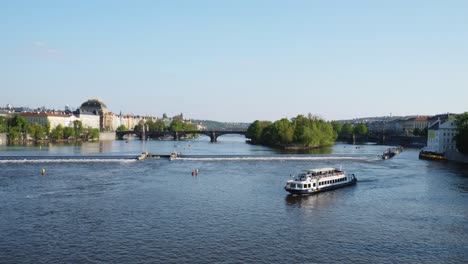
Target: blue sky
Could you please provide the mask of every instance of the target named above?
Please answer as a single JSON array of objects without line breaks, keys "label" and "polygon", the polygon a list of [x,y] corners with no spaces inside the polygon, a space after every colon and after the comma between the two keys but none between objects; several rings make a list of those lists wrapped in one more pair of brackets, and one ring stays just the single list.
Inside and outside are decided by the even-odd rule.
[{"label": "blue sky", "polygon": [[48,1],[6,1],[0,1],[0,105],[61,108],[67,105],[77,107],[89,98],[100,98],[115,112],[160,116],[164,113],[171,115],[182,113],[189,118],[231,121],[275,120],[310,113],[328,120],[390,115],[428,115],[449,112],[468,112],[468,1],[274,1]]}]

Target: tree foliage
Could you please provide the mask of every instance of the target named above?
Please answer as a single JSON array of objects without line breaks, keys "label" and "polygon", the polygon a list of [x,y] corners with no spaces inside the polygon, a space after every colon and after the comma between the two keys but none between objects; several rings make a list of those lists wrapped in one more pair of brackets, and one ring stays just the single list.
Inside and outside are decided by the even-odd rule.
[{"label": "tree foliage", "polygon": [[20,140],[24,139],[25,134],[28,132],[29,124],[27,120],[24,117],[17,115],[13,117],[13,118],[9,120],[9,130],[8,128],[9,135],[9,139],[14,141],[15,140]]},{"label": "tree foliage", "polygon": [[75,120],[73,123],[73,136],[77,138],[80,138],[83,134],[83,125],[81,121],[79,120]]},{"label": "tree foliage", "polygon": [[262,144],[262,140],[263,130],[267,127],[272,124],[270,121],[262,121],[256,120],[249,126],[246,133],[246,137],[250,139],[252,143],[257,144]]},{"label": "tree foliage", "polygon": [[461,153],[468,154],[468,112],[464,112],[466,113],[461,114],[456,117],[455,123],[457,127],[457,134],[455,137],[457,150],[458,149]]},{"label": "tree foliage", "polygon": [[16,141],[14,140],[18,140],[22,138],[22,134],[19,128],[20,127],[10,127],[9,132],[9,140]]},{"label": "tree foliage", "polygon": [[352,136],[354,132],[354,125],[349,123],[345,123],[342,128],[341,132],[341,136]]},{"label": "tree foliage", "polygon": [[166,130],[166,127],[163,121],[159,119],[155,121],[154,121],[150,119],[146,123],[150,132],[161,132]]},{"label": "tree foliage", "polygon": [[336,133],[336,135],[340,135],[342,132],[343,127],[343,123],[335,121],[332,121],[331,124],[333,128]]},{"label": "tree foliage", "polygon": [[353,132],[355,135],[362,136],[366,135],[368,133],[368,129],[366,125],[367,124],[362,123],[358,123],[360,124],[355,125],[353,129]]},{"label": "tree foliage", "polygon": [[0,133],[3,133],[8,131],[8,119],[6,117],[0,116]]},{"label": "tree foliage", "polygon": [[135,133],[139,133],[142,132],[143,128],[144,125],[145,127],[145,125],[144,121],[140,121],[136,126],[135,124],[134,131]]},{"label": "tree foliage", "polygon": [[120,131],[124,131],[128,130],[126,126],[122,124],[123,125],[121,125],[115,130]]},{"label": "tree foliage", "polygon": [[184,122],[183,122],[181,118],[174,118],[171,123],[169,127],[169,130],[172,131],[193,131],[197,130],[196,125],[190,123]]},{"label": "tree foliage", "polygon": [[63,135],[64,139],[68,139],[76,137],[75,136],[75,132],[74,128],[70,127],[64,127],[63,130]]},{"label": "tree foliage", "polygon": [[307,117],[300,115],[290,120],[284,118],[273,123],[266,121],[259,121],[257,120],[251,124],[247,130],[246,137],[250,139],[252,143],[273,146],[279,146],[298,145],[306,147],[315,147],[333,144],[336,138],[336,134],[331,123],[326,122],[318,117],[309,114]]},{"label": "tree foliage", "polygon": [[49,136],[50,138],[54,140],[58,140],[63,139],[64,135],[63,126],[59,124],[60,125],[58,125],[50,131]]},{"label": "tree foliage", "polygon": [[17,115],[16,116],[15,115],[11,121],[11,127],[16,127],[21,132],[26,132],[29,126],[29,124],[27,120],[24,117]]},{"label": "tree foliage", "polygon": [[99,133],[100,135],[99,129],[95,128],[90,128],[88,131],[88,139],[95,140],[95,139],[99,139]]},{"label": "tree foliage", "polygon": [[35,140],[40,140],[44,139],[44,135],[46,128],[41,125],[37,123],[33,123],[32,125],[28,126],[28,134]]}]

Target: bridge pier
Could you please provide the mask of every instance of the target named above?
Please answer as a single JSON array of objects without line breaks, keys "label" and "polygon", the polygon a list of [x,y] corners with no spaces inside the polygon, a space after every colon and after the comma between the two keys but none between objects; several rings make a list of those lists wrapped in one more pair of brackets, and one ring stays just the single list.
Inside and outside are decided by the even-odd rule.
[{"label": "bridge pier", "polygon": [[175,141],[179,141],[180,140],[182,135],[180,135],[178,131],[175,131],[173,134],[173,138]]},{"label": "bridge pier", "polygon": [[217,141],[217,136],[215,131],[211,131],[210,135],[210,139],[211,143],[216,143]]}]

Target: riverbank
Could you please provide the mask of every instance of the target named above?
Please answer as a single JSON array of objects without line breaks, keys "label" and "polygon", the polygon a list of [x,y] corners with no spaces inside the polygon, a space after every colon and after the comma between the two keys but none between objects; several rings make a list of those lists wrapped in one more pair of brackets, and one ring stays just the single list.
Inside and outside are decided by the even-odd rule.
[{"label": "riverbank", "polygon": [[419,156],[420,159],[432,160],[447,161],[451,161],[460,163],[464,163],[468,164],[468,155],[463,154],[456,150],[447,150],[444,154],[432,152],[424,151],[420,151]]}]

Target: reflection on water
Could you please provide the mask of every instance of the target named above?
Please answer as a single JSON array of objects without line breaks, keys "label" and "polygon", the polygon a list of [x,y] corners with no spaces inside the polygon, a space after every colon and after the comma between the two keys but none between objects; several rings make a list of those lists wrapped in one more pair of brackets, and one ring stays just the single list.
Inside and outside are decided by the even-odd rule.
[{"label": "reflection on water", "polygon": [[331,146],[327,146],[323,147],[307,149],[279,149],[278,152],[280,154],[331,154],[333,151],[333,147]]},{"label": "reflection on water", "polygon": [[309,209],[316,209],[331,206],[345,198],[349,193],[356,186],[346,186],[348,187],[339,188],[337,189],[319,193],[306,195],[298,195],[288,194],[285,199],[286,205]]}]

